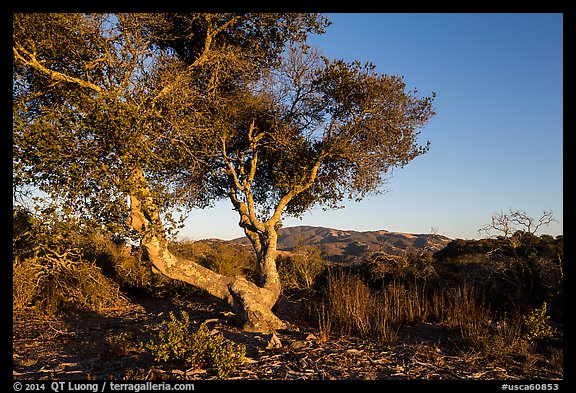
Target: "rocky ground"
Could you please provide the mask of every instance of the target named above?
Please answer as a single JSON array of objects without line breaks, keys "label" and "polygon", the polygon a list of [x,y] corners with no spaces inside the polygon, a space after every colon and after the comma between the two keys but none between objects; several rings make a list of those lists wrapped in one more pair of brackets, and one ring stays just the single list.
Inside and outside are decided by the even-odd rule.
[{"label": "rocky ground", "polygon": [[276,332],[275,336],[243,332],[229,322],[224,308],[209,298],[198,296],[190,300],[144,297],[132,297],[130,306],[123,306],[100,313],[80,311],[61,319],[40,317],[32,313],[15,312],[13,319],[13,377],[19,380],[74,379],[191,379],[196,380],[217,379],[216,374],[204,369],[183,369],[157,362],[145,351],[134,348],[118,348],[111,344],[110,338],[129,331],[140,340],[148,339],[153,327],[167,319],[170,311],[186,310],[195,325],[206,320],[211,329],[221,332],[228,339],[246,345],[246,362],[228,378],[244,380],[449,380],[563,380],[562,343],[560,338],[530,356],[519,356],[505,361],[490,359],[464,345],[458,333],[445,331],[440,326],[427,323],[400,329],[396,344],[382,345],[370,340],[348,337],[343,337],[320,340],[318,331],[301,319],[300,303],[285,299],[279,305],[277,314],[290,324],[289,328]]}]

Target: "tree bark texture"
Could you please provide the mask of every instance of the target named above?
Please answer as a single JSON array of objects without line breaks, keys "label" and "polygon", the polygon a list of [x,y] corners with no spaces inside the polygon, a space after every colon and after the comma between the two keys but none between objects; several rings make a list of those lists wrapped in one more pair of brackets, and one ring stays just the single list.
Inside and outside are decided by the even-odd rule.
[{"label": "tree bark texture", "polygon": [[246,330],[262,332],[271,332],[286,326],[271,310],[280,295],[281,286],[275,264],[277,237],[275,233],[266,239],[258,258],[261,275],[261,287],[241,277],[230,277],[219,274],[191,260],[178,257],[171,253],[168,248],[168,240],[158,210],[155,205],[141,169],[134,169],[132,176],[133,191],[130,195],[131,213],[126,223],[139,233],[141,238],[141,245],[146,252],[151,263],[162,274],[170,278],[182,281],[204,290],[215,297],[228,303],[234,311],[241,326]]}]

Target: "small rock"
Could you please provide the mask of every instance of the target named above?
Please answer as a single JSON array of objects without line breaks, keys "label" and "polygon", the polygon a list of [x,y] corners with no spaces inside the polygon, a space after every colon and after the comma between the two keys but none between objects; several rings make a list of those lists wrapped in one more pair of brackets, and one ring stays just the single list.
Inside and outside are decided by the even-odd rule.
[{"label": "small rock", "polygon": [[299,349],[307,347],[307,343],[303,341],[293,341],[289,346],[289,348],[294,349]]},{"label": "small rock", "polygon": [[311,333],[307,335],[305,339],[307,341],[313,341],[317,340],[317,337],[312,333]]},{"label": "small rock", "polygon": [[271,336],[266,347],[266,349],[274,349],[281,348],[282,346],[282,344],[280,340],[274,332]]},{"label": "small rock", "polygon": [[246,357],[245,355],[244,360],[245,362],[251,364],[258,363],[258,361],[253,359],[249,357]]},{"label": "small rock", "polygon": [[207,373],[207,371],[203,369],[197,368],[191,368],[187,370],[186,369],[185,375],[187,376],[199,374],[203,374]]},{"label": "small rock", "polygon": [[63,362],[65,363],[61,363],[57,366],[62,369],[77,367],[78,365],[78,363],[68,362]]}]

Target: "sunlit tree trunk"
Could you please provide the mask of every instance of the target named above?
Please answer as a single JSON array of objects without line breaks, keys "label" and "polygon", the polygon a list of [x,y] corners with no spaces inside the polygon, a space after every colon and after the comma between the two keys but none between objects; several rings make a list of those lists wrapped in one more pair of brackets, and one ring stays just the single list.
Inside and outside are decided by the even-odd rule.
[{"label": "sunlit tree trunk", "polygon": [[280,292],[280,284],[278,274],[275,267],[276,239],[275,234],[263,244],[263,259],[259,259],[259,266],[264,268],[261,275],[264,279],[262,288],[242,277],[230,277],[219,274],[191,260],[178,257],[171,253],[168,248],[168,240],[157,209],[153,202],[150,191],[145,182],[144,175],[140,169],[134,169],[133,176],[134,191],[130,195],[131,211],[127,224],[139,233],[141,238],[141,245],[154,267],[162,274],[170,278],[182,281],[204,290],[217,298],[226,302],[231,306],[243,328],[247,330],[263,332],[269,332],[286,326],[271,310],[278,299]]}]

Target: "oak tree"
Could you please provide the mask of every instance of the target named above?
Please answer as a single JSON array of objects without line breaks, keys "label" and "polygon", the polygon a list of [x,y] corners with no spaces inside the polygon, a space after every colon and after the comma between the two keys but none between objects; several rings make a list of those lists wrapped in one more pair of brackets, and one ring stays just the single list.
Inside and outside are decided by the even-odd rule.
[{"label": "oak tree", "polygon": [[[285,326],[271,311],[280,294],[281,285],[276,268],[277,230],[284,214],[299,215],[316,205],[334,207],[346,197],[360,200],[367,194],[379,191],[387,175],[428,150],[417,142],[419,131],[433,115],[432,97],[419,97],[416,90],[407,90],[402,77],[379,74],[373,65],[327,59],[305,44],[308,33],[321,33],[329,22],[315,14],[124,14],[108,15],[50,14],[18,14],[14,16],[13,56],[14,186],[33,184],[61,202],[64,209],[115,230],[132,229],[153,265],[164,275],[195,285],[230,304],[244,327],[265,332]],[[259,282],[218,274],[191,260],[178,257],[168,250],[170,210],[179,207],[204,206],[219,197],[228,197],[239,216],[239,223],[256,251],[260,276]]]},{"label": "oak tree", "polygon": [[[213,139],[221,141],[214,165],[222,170],[213,172],[209,179],[211,188],[227,195],[239,216],[239,223],[255,249],[261,275],[259,285],[262,296],[256,301],[265,307],[259,311],[264,316],[279,298],[281,286],[276,267],[277,232],[284,214],[299,216],[315,205],[327,207],[336,206],[345,198],[362,199],[366,194],[379,192],[388,174],[395,168],[400,168],[427,151],[429,145],[419,146],[417,139],[420,129],[433,116],[432,102],[433,96],[420,98],[415,91],[408,91],[401,77],[378,74],[372,64],[349,63],[339,60],[330,61],[306,45],[294,45],[288,51],[283,62],[256,81],[250,81],[227,102],[231,105],[222,104],[213,120]],[[273,320],[273,316],[268,315],[260,319]]]}]

